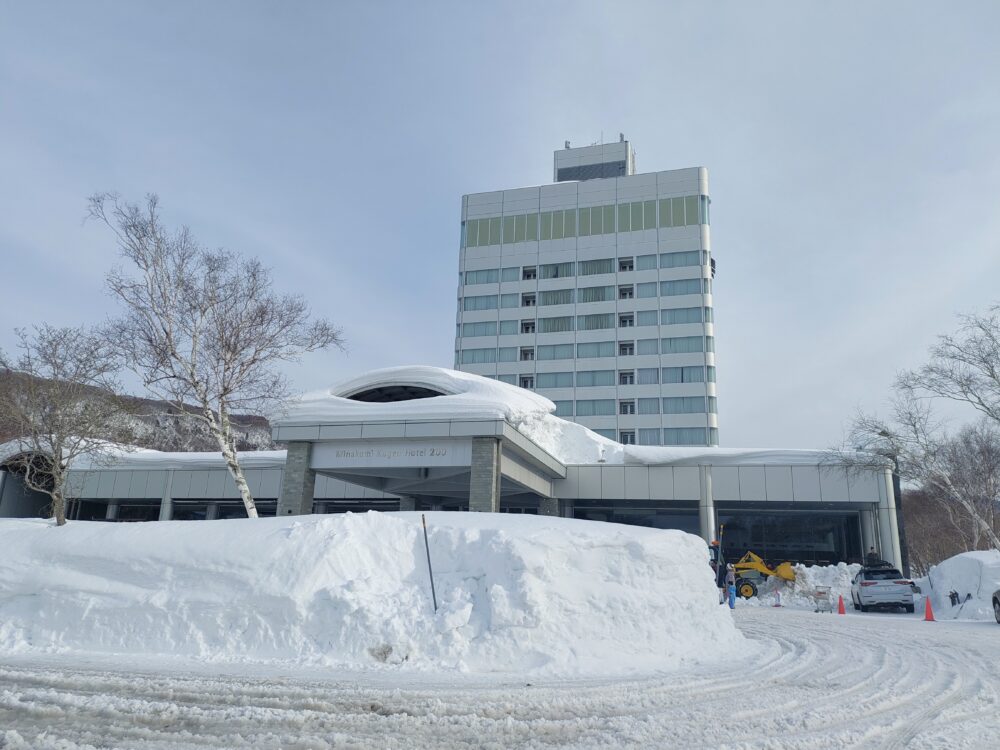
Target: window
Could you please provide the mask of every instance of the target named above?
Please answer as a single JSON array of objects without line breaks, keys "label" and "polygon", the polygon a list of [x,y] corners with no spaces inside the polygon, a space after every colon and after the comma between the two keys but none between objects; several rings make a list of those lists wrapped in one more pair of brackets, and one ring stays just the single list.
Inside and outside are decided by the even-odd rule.
[{"label": "window", "polygon": [[520,215],[515,217],[515,231],[514,242],[525,242],[526,219],[526,215]]},{"label": "window", "polygon": [[629,272],[634,270],[634,262],[632,257],[627,257],[625,258],[619,258],[618,263],[618,272]]},{"label": "window", "polygon": [[707,290],[703,279],[681,279],[670,281],[662,281],[660,290],[661,296],[672,296],[692,294],[700,294]]},{"label": "window", "polygon": [[499,322],[499,331],[500,335],[516,335],[519,329],[518,322],[514,320],[505,320]]},{"label": "window", "polygon": [[521,276],[522,280],[533,280],[537,278],[537,271],[536,267],[532,266],[533,267],[523,267]]},{"label": "window", "polygon": [[568,344],[546,345],[540,345],[536,347],[536,359],[542,360],[573,359],[573,344],[569,343]]},{"label": "window", "polygon": [[530,375],[520,375],[518,383],[521,388],[528,389],[534,389],[534,377]]},{"label": "window", "polygon": [[526,229],[526,241],[537,241],[538,237],[538,213],[527,214]]},{"label": "window", "polygon": [[704,413],[706,410],[706,400],[704,396],[694,396],[690,397],[664,397],[662,406],[664,414],[685,414]]},{"label": "window", "polygon": [[595,287],[584,287],[579,289],[579,302],[584,303],[610,301],[615,299],[615,286],[597,286]]},{"label": "window", "polygon": [[638,445],[660,445],[660,430],[657,428],[640,428],[638,431]]},{"label": "window", "polygon": [[636,382],[641,385],[658,384],[659,382],[659,368],[640,368],[636,370],[637,379]]},{"label": "window", "polygon": [[630,284],[626,285],[620,285],[618,288],[618,299],[630,299],[634,298],[635,294],[634,286]]},{"label": "window", "polygon": [[705,428],[665,428],[663,431],[663,444],[667,446],[698,445],[706,445],[706,432]]},{"label": "window", "polygon": [[659,343],[657,339],[642,339],[637,341],[637,353],[641,355],[655,354],[659,354]]},{"label": "window", "polygon": [[520,332],[526,334],[535,333],[536,324],[535,320],[522,320],[520,327]]},{"label": "window", "polygon": [[519,280],[521,275],[520,269],[517,267],[510,267],[501,269],[501,282],[511,282]]},{"label": "window", "polygon": [[540,214],[540,240],[548,240],[552,239],[552,217],[551,212],[544,212]]},{"label": "window", "polygon": [[571,316],[563,317],[544,317],[539,319],[540,333],[552,333],[573,331],[574,318]]},{"label": "window", "polygon": [[538,267],[540,278],[545,279],[570,277],[574,275],[574,268],[575,264],[571,261],[566,263],[544,264]]},{"label": "window", "polygon": [[615,224],[615,205],[607,205],[603,207],[603,233],[606,234],[615,233],[616,229]]},{"label": "window", "polygon": [[553,372],[549,373],[536,373],[536,383],[538,389],[551,388],[558,388],[573,387],[574,379],[572,372]]},{"label": "window", "polygon": [[612,258],[603,259],[584,261],[580,261],[578,265],[578,272],[580,276],[612,273],[614,269],[614,262]]},{"label": "window", "polygon": [[716,368],[713,366],[709,366],[705,369],[707,369],[708,378],[708,382],[716,382]]},{"label": "window", "polygon": [[609,386],[614,385],[614,370],[601,370],[599,371],[578,371],[576,374],[576,383],[577,387],[586,387]]},{"label": "window", "polygon": [[660,414],[660,398],[640,398],[638,401],[638,414]]},{"label": "window", "polygon": [[580,400],[576,401],[576,416],[615,416],[615,403],[614,399],[598,399],[596,400]]},{"label": "window", "polygon": [[464,311],[475,311],[482,310],[497,309],[497,305],[498,299],[497,295],[487,295],[483,296],[477,296],[465,297],[463,301],[463,307]]},{"label": "window", "polygon": [[475,220],[470,220],[462,223],[462,243],[464,247],[475,247],[478,243],[478,222]]},{"label": "window", "polygon": [[574,300],[574,289],[559,289],[557,290],[548,290],[539,292],[539,304],[543,306],[566,304],[572,304]]},{"label": "window", "polygon": [[619,434],[619,442],[625,445],[634,445],[636,441],[636,436],[634,431],[621,431]]},{"label": "window", "polygon": [[631,226],[630,221],[630,217],[629,204],[618,204],[618,232],[625,232],[630,231]]},{"label": "window", "polygon": [[646,311],[640,311],[636,313],[637,326],[654,326],[658,324],[658,311],[654,310],[648,310]]},{"label": "window", "polygon": [[461,351],[460,360],[461,364],[479,364],[496,362],[497,356],[497,350],[494,348],[484,348],[480,349],[466,349]]},{"label": "window", "polygon": [[601,436],[612,440],[616,440],[616,431],[613,429],[594,429],[592,431]]},{"label": "window", "polygon": [[658,295],[658,282],[644,282],[636,285],[637,298],[656,298]]},{"label": "window", "polygon": [[[690,366],[688,367],[668,367],[662,369],[662,381],[664,384],[698,382],[704,382],[705,368],[701,366]],[[714,368],[709,368],[712,372],[712,376],[714,379]]]},{"label": "window", "polygon": [[488,270],[466,271],[465,276],[465,284],[469,285],[474,284],[497,283],[499,280],[500,269],[486,269]]},{"label": "window", "polygon": [[[489,245],[499,245],[501,242],[501,218],[499,217],[489,219]],[[480,233],[480,245],[482,245],[482,227]]]},{"label": "window", "polygon": [[519,306],[519,296],[517,293],[501,294],[500,297],[501,308],[515,308]]},{"label": "window", "polygon": [[615,347],[614,342],[610,341],[598,342],[581,343],[577,345],[577,354],[578,358],[590,358],[611,357],[615,356]]},{"label": "window", "polygon": [[579,209],[579,236],[583,237],[591,235],[590,208]]},{"label": "window", "polygon": [[707,398],[708,406],[708,413],[717,413],[717,397],[711,396]]},{"label": "window", "polygon": [[635,324],[635,318],[633,313],[619,314],[619,327],[633,327]]},{"label": "window", "polygon": [[705,262],[704,257],[708,253],[697,251],[692,251],[665,253],[660,255],[660,268],[669,268],[695,266],[704,265]]},{"label": "window", "polygon": [[556,408],[555,412],[555,416],[564,417],[574,417],[574,402],[570,400],[558,400],[553,402]]},{"label": "window", "polygon": [[635,373],[631,369],[626,371],[619,371],[618,380],[619,385],[631,385],[635,384]]},{"label": "window", "polygon": [[636,405],[635,400],[619,400],[619,415],[634,415],[636,412]]},{"label": "window", "polygon": [[535,357],[534,347],[522,347],[520,350],[520,361],[533,361]]},{"label": "window", "polygon": [[615,327],[615,313],[603,313],[601,314],[583,315],[577,317],[578,330],[583,331],[590,330],[609,329]]},{"label": "window", "polygon": [[516,385],[517,381],[517,375],[498,375],[496,379],[507,384]]},{"label": "window", "polygon": [[636,266],[637,270],[655,270],[657,267],[657,256],[653,253],[648,255],[641,255],[636,258]]},{"label": "window", "polygon": [[702,323],[702,308],[698,307],[688,308],[666,309],[661,311],[661,321],[663,325],[691,323]]},{"label": "window", "polygon": [[487,336],[492,336],[496,335],[497,329],[497,323],[494,321],[485,321],[487,322],[466,323],[462,325],[462,331],[461,335],[464,337]]},{"label": "window", "polygon": [[515,217],[511,216],[504,217],[502,226],[503,228],[503,244],[513,244],[515,240],[515,233],[514,229],[515,225]]},{"label": "window", "polygon": [[526,293],[521,295],[521,307],[531,307],[536,305],[536,297],[534,293]]},{"label": "window", "polygon": [[661,340],[661,350],[662,354],[692,353],[704,351],[704,342],[701,336],[689,336],[685,337],[665,338]]},{"label": "window", "polygon": [[518,360],[518,347],[499,347],[499,362],[513,362]]},{"label": "window", "polygon": [[635,354],[635,344],[631,341],[626,342],[619,342],[618,349],[618,356],[631,356]]}]

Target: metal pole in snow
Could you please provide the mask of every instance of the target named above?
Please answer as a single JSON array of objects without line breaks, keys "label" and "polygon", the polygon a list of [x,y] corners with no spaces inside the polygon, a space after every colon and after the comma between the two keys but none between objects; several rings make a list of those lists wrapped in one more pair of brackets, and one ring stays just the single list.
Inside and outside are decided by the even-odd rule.
[{"label": "metal pole in snow", "polygon": [[425,515],[421,514],[423,530],[428,567],[433,603],[435,614],[437,610],[436,595],[433,578],[433,574],[429,549],[426,520]]}]

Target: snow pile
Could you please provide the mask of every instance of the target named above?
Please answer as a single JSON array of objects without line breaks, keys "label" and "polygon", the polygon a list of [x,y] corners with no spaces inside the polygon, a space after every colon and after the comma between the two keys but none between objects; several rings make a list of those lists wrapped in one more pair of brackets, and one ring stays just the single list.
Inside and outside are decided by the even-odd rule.
[{"label": "snow pile", "polygon": [[778,601],[779,593],[781,606],[805,609],[815,609],[815,591],[820,587],[829,587],[831,601],[836,607],[839,596],[843,596],[847,607],[851,607],[851,581],[861,568],[859,564],[847,564],[842,562],[835,565],[823,566],[810,566],[798,564],[794,566],[795,582],[784,581],[776,576],[771,576],[759,586],[757,605],[775,605]]},{"label": "snow pile", "polygon": [[666,670],[723,659],[747,647],[726,609],[720,608],[703,541],[682,532],[567,519],[493,514],[427,513],[429,537],[440,611],[433,613],[419,513],[375,513],[190,523],[109,524],[78,522],[59,529],[42,520],[0,520],[0,653],[38,650],[157,654],[225,662],[270,662],[355,669],[386,668],[556,674],[618,674]]},{"label": "snow pile", "polygon": [[[1000,589],[1000,550],[963,552],[931,568],[928,578],[917,580],[923,594],[931,597],[935,617],[941,619],[992,620],[994,616],[992,601],[992,594]],[[959,605],[953,606],[949,597],[951,590],[959,595]]]}]

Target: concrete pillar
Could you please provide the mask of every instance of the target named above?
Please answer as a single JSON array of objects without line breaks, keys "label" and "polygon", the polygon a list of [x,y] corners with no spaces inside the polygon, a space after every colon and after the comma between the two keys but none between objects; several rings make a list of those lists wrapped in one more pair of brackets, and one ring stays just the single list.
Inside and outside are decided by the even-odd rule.
[{"label": "concrete pillar", "polygon": [[416,511],[416,500],[414,497],[404,496],[400,496],[399,511]]},{"label": "concrete pillar", "polygon": [[469,511],[499,512],[500,494],[500,443],[498,439],[477,437],[472,439],[472,457],[470,471]]},{"label": "concrete pillar", "polygon": [[552,516],[560,516],[560,501],[556,498],[539,498],[539,515]]},{"label": "concrete pillar", "polygon": [[158,520],[163,521],[171,520],[172,516],[172,484],[174,471],[170,469],[167,473],[165,484],[161,500],[160,511]]},{"label": "concrete pillar", "polygon": [[902,569],[902,560],[896,510],[892,482],[892,472],[886,468],[883,477],[883,486],[880,491],[880,498],[878,511],[881,554],[882,559],[892,563],[896,568]]},{"label": "concrete pillar", "polygon": [[287,444],[287,456],[277,510],[277,516],[312,514],[313,502],[315,490],[315,471],[310,467],[312,443],[303,441],[295,441]]},{"label": "concrete pillar", "polygon": [[206,510],[206,520],[216,520],[218,517],[219,507],[219,503],[208,503]]},{"label": "concrete pillar", "polygon": [[700,534],[708,544],[716,538],[716,518],[712,488],[711,466],[706,465],[699,466],[700,484],[699,517]]},{"label": "concrete pillar", "polygon": [[876,547],[875,513],[877,512],[877,507],[873,505],[872,509],[864,509],[859,512],[860,518],[862,549],[862,562],[871,548]]},{"label": "concrete pillar", "polygon": [[118,503],[109,503],[106,510],[106,520],[117,520],[119,507]]}]

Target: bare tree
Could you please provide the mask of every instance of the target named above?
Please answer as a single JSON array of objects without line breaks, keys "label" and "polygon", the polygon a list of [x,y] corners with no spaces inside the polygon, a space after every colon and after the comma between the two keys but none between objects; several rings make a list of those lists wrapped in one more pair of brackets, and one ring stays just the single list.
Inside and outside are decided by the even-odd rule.
[{"label": "bare tree", "polygon": [[[268,270],[257,260],[222,250],[209,251],[200,246],[186,227],[170,232],[161,221],[156,195],[149,195],[143,205],[127,203],[114,194],[97,194],[90,199],[90,216],[112,229],[128,268],[113,270],[107,277],[108,288],[125,306],[125,315],[111,324],[108,335],[131,369],[138,373],[152,396],[173,403],[177,412],[202,421],[214,437],[251,518],[257,516],[254,500],[240,465],[231,415],[236,411],[258,411],[288,395],[287,381],[277,368],[282,363],[296,360],[304,353],[343,344],[341,331],[324,320],[310,321],[308,306],[300,296],[276,294]],[[195,404],[194,412],[184,405]]]},{"label": "bare tree", "polygon": [[118,385],[114,378],[118,361],[102,336],[82,328],[41,325],[30,331],[17,329],[19,355],[13,358],[0,350],[0,370],[6,371],[7,388],[0,390],[0,420],[13,435],[15,455],[6,461],[7,466],[22,475],[26,486],[51,498],[51,513],[59,526],[66,523],[66,500],[69,492],[68,467],[85,453],[92,461],[107,457],[117,448],[109,440],[128,440],[128,424],[122,401],[117,397]]}]

